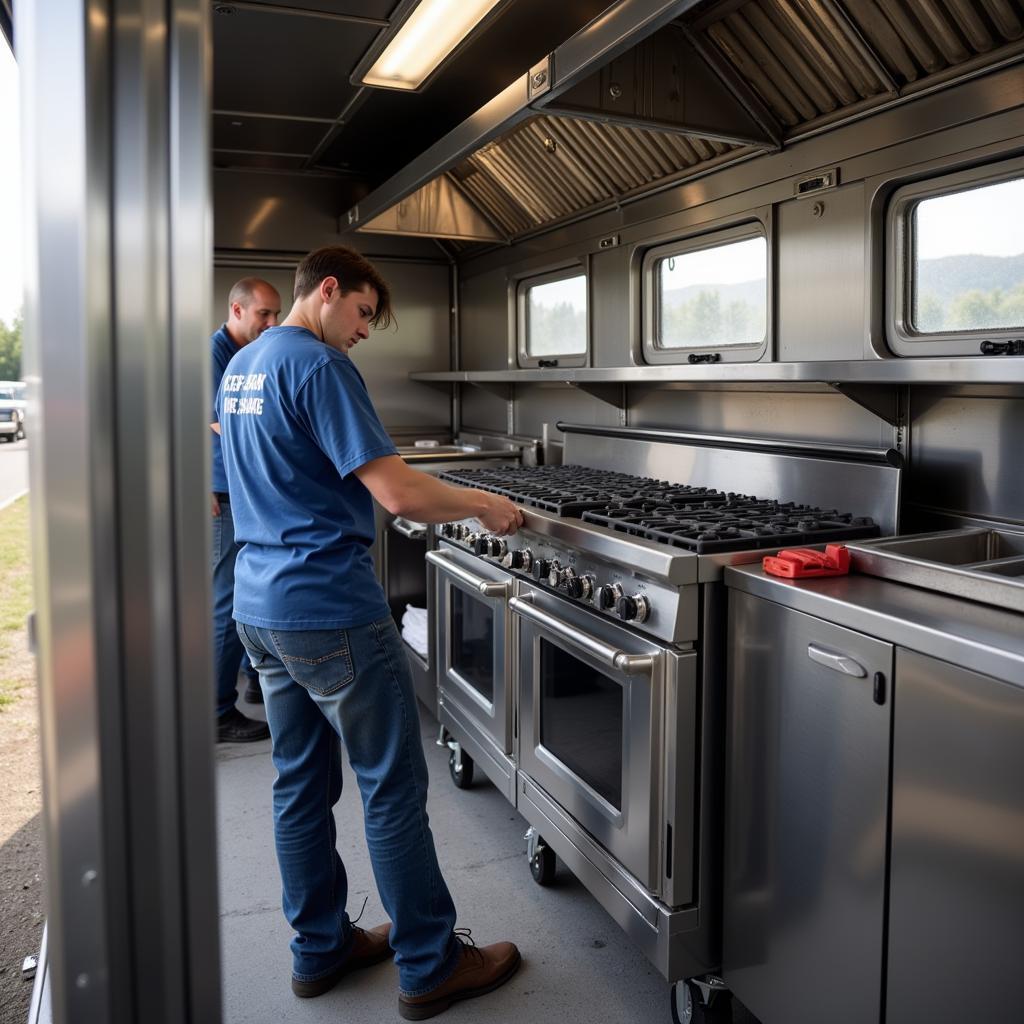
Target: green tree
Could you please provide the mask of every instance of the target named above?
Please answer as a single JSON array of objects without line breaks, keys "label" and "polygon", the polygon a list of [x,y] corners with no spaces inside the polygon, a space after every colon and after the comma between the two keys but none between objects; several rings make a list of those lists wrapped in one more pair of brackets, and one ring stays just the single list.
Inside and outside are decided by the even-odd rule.
[{"label": "green tree", "polygon": [[945,329],[945,310],[940,300],[933,293],[926,293],[919,296],[917,306],[915,318],[915,325],[917,330],[923,332],[937,332]]},{"label": "green tree", "polygon": [[20,380],[22,373],[22,334],[23,322],[22,317],[18,314],[9,326],[0,318],[0,379],[9,380]]}]

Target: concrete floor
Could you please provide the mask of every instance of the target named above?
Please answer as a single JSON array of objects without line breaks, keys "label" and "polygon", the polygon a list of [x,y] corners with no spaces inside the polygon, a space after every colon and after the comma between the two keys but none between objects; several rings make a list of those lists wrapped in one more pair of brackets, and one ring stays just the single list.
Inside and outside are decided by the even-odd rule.
[{"label": "concrete floor", "polygon": [[[424,712],[421,722],[431,781],[429,812],[441,864],[459,912],[459,926],[469,926],[480,945],[506,938],[518,943],[525,962],[515,977],[498,992],[453,1007],[439,1019],[454,1022],[526,1024],[554,1021],[563,1024],[670,1024],[670,987],[584,888],[561,864],[553,886],[541,889],[530,877],[523,839],[526,823],[480,772],[471,790],[458,791],[449,780],[446,749],[435,746],[437,724]],[[271,786],[274,775],[267,743],[218,747],[217,764],[224,1024],[279,1022],[371,1024],[397,1019],[397,974],[390,962],[353,975],[324,997],[300,1001],[290,992],[290,931],[280,911],[279,879],[272,841]],[[365,896],[368,900],[362,923],[376,924],[384,919],[366,853],[358,789],[346,763],[344,792],[336,810],[341,851],[350,879],[350,913],[357,914]],[[247,715],[263,711],[241,704]]]}]

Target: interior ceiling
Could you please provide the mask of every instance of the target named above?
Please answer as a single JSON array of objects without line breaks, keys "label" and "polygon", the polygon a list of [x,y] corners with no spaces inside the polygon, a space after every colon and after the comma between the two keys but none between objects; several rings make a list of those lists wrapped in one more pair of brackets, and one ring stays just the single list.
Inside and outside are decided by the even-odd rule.
[{"label": "interior ceiling", "polygon": [[[512,0],[417,93],[363,88],[349,82],[354,68],[405,6],[402,0],[211,0],[213,41],[212,153],[214,166],[336,176],[338,210],[343,211],[371,192],[611,5],[610,0]],[[1020,59],[1024,53],[1024,0],[703,0],[675,22],[698,53],[675,59],[691,64],[702,61],[780,145],[929,88]],[[750,145],[726,132],[634,126],[538,110],[538,114],[453,166],[449,178],[505,239],[513,239],[589,210],[751,153]],[[671,73],[656,70],[648,85],[656,91],[671,88]],[[0,29],[9,35],[12,0],[0,0]]]},{"label": "interior ceiling", "polygon": [[[915,91],[1024,56],[1024,0],[720,0],[701,4],[678,22],[722,79],[746,91],[748,109],[761,108],[781,145],[853,114],[867,114],[877,105],[913,95]],[[452,179],[507,239],[514,239],[592,209],[750,153],[751,147],[693,134],[651,130],[562,116],[540,115],[472,153],[450,172]],[[459,245],[458,251],[480,247]]]},{"label": "interior ceiling", "polygon": [[217,168],[252,167],[340,174],[350,182],[349,193],[356,197],[378,185],[458,124],[610,5],[608,0],[513,0],[417,93],[357,87],[348,81],[354,69],[402,6],[397,0],[213,0],[213,163]]}]

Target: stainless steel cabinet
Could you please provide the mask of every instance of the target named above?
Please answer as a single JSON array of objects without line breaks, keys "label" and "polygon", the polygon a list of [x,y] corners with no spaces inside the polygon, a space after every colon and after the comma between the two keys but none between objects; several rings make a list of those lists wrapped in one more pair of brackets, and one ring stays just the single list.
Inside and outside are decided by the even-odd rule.
[{"label": "stainless steel cabinet", "polygon": [[730,988],[766,1024],[871,1024],[881,1019],[886,853],[893,646],[735,590],[730,596],[725,886],[724,893],[723,975]]},{"label": "stainless steel cabinet", "polygon": [[1024,1012],[1024,688],[901,649],[896,658],[897,679],[894,724],[891,881],[886,1024],[952,1024],[967,1020],[996,1024],[1019,1024]]}]

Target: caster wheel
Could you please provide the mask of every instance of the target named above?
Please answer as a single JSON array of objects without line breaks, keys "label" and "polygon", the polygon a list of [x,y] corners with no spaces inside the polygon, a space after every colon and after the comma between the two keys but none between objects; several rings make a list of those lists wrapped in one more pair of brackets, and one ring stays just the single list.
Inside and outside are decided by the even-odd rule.
[{"label": "caster wheel", "polygon": [[452,780],[455,786],[460,789],[467,789],[473,784],[474,770],[474,763],[471,757],[463,750],[457,759],[454,749],[449,755],[449,769]]},{"label": "caster wheel", "polygon": [[556,871],[556,856],[553,850],[544,845],[539,840],[537,849],[533,857],[530,861],[530,871],[535,882],[542,886],[550,885],[554,879]]},{"label": "caster wheel", "polygon": [[671,999],[671,1015],[673,1024],[732,1024],[731,994],[727,991],[713,992],[706,1003],[701,990],[694,982],[686,981],[674,984],[670,993]]}]

